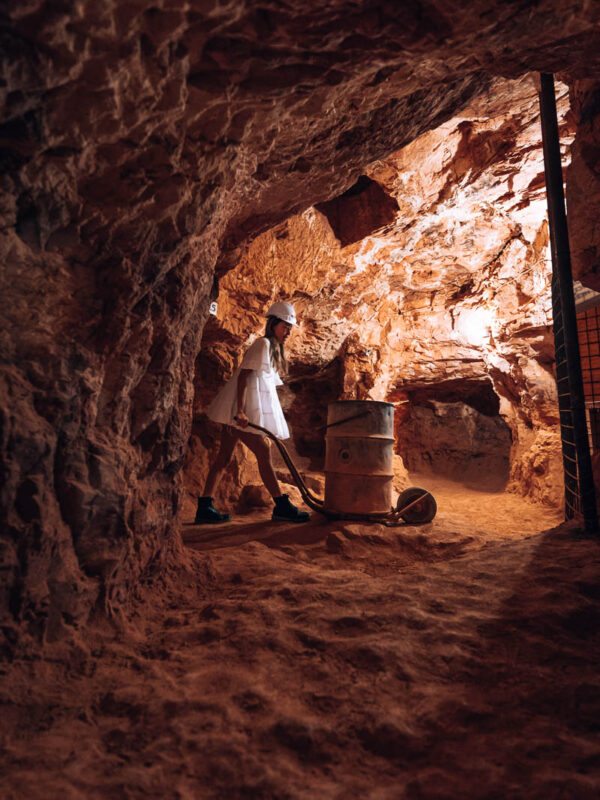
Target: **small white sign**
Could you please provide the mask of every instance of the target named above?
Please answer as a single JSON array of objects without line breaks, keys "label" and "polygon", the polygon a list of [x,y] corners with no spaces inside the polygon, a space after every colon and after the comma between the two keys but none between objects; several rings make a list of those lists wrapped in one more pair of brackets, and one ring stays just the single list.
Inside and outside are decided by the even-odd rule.
[{"label": "small white sign", "polygon": [[214,301],[210,303],[209,308],[209,313],[216,316],[217,315],[218,305],[216,301]]}]

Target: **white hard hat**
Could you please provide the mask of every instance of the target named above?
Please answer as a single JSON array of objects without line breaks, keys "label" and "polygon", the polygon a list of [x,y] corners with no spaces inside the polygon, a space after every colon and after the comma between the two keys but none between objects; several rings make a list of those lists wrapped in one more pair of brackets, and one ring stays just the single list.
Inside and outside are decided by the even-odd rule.
[{"label": "white hard hat", "polygon": [[295,311],[293,307],[290,303],[279,301],[270,306],[266,314],[267,317],[272,316],[276,317],[279,319],[292,325],[297,325]]}]

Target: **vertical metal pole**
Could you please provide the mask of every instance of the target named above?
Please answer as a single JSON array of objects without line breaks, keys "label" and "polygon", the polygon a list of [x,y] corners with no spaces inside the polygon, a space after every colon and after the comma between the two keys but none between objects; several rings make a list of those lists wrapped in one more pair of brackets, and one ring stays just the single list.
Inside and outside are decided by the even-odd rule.
[{"label": "vertical metal pole", "polygon": [[598,531],[598,519],[586,421],[585,404],[578,337],[568,234],[563,188],[563,180],[553,74],[541,73],[541,87],[539,95],[549,221],[553,267],[559,291],[564,330],[564,345],[569,381],[574,441],[577,457],[577,468],[582,509],[586,531]]}]

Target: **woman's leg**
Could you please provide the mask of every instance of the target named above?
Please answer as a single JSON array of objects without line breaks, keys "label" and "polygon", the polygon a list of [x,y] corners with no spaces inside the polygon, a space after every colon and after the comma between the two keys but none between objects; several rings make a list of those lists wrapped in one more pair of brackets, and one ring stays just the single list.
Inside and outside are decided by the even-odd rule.
[{"label": "woman's leg", "polygon": [[307,512],[301,511],[291,503],[287,494],[282,495],[280,487],[272,465],[270,443],[266,438],[259,434],[238,431],[240,440],[253,452],[257,459],[261,478],[274,499],[275,505],[272,519],[296,522],[305,522],[311,517]]},{"label": "woman's leg", "polygon": [[242,431],[236,430],[240,440],[253,452],[257,460],[260,474],[265,485],[273,498],[281,497],[281,490],[276,476],[273,467],[271,459],[271,449],[268,440],[263,435]]},{"label": "woman's leg", "polygon": [[205,497],[212,497],[215,488],[224,470],[230,462],[236,444],[238,440],[238,430],[229,425],[224,425],[221,436],[220,447],[215,461],[210,468],[206,481],[203,493]]}]

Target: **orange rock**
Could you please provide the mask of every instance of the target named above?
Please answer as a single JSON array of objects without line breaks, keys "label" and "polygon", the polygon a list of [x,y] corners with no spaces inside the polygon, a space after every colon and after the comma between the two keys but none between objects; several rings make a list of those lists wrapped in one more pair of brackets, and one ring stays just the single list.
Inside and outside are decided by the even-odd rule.
[{"label": "orange rock", "polygon": [[[38,633],[51,615],[60,633],[66,619],[83,620],[98,596],[108,608],[120,605],[146,572],[181,560],[178,521],[183,493],[181,474],[193,419],[205,397],[225,378],[270,301],[282,293],[299,305],[302,335],[290,344],[294,377],[314,380],[313,400],[288,398],[299,447],[318,459],[316,435],[324,399],[338,396],[338,352],[354,331],[372,360],[348,365],[345,390],[381,399],[394,389],[491,374],[500,393],[513,381],[523,405],[505,409],[514,433],[539,420],[526,400],[528,365],[542,355],[547,318],[540,303],[548,277],[539,229],[543,203],[536,99],[522,75],[541,66],[573,80],[599,75],[597,14],[594,3],[505,4],[493,1],[443,14],[417,3],[374,10],[371,3],[307,3],[257,9],[252,3],[204,4],[57,4],[9,3],[3,18],[2,228],[2,483],[0,497],[8,567],[4,601]],[[374,182],[398,208],[396,223],[364,209],[345,226],[341,242],[314,204],[331,202],[355,185],[362,175]],[[574,251],[583,271],[597,249],[591,225],[576,229]],[[217,271],[224,288],[219,300],[220,331],[207,329],[201,357],[197,360]],[[474,332],[471,312],[485,303],[489,318]],[[519,293],[507,286],[518,276]],[[591,130],[583,145],[596,142]]]}]

